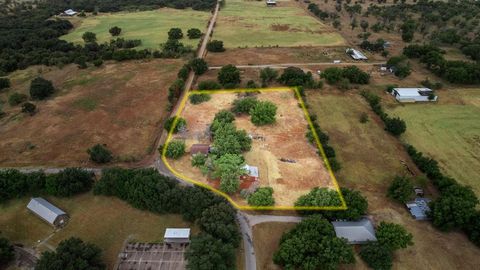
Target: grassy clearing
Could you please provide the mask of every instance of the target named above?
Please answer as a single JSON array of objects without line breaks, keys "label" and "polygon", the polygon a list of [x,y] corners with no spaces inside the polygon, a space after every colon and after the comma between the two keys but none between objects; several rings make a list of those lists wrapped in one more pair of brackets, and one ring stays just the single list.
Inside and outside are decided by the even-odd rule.
[{"label": "grassy clearing", "polygon": [[231,0],[226,2],[225,7],[220,11],[213,37],[213,39],[218,39],[224,41],[225,46],[229,48],[263,46],[279,46],[283,47],[296,46],[316,46],[339,45],[344,44],[344,40],[339,34],[332,32],[329,28],[310,16],[294,1],[280,1],[277,7],[271,8],[267,7],[264,1],[255,1]]},{"label": "grassy clearing", "polygon": [[[435,104],[414,104],[402,106],[397,106],[391,110],[391,113],[398,116],[406,121],[407,127],[407,132],[401,137],[404,141],[413,145],[421,151],[430,156],[436,159],[444,170],[446,174],[455,178],[460,182],[472,186],[476,193],[480,195],[480,144],[480,94],[476,88],[469,90],[458,90],[453,93],[444,92],[444,91],[439,92],[439,99],[445,98],[448,100]],[[448,99],[450,95],[460,98],[460,102],[455,102]]]},{"label": "grassy clearing", "polygon": [[186,45],[197,46],[199,39],[190,40],[186,35],[187,30],[191,28],[198,28],[203,31],[206,27],[210,13],[201,11],[194,11],[190,9],[181,10],[164,8],[158,10],[138,12],[124,12],[109,14],[103,14],[96,16],[90,16],[80,20],[79,25],[70,33],[62,37],[66,41],[77,43],[83,43],[82,37],[83,33],[88,31],[96,34],[98,42],[107,42],[112,38],[109,32],[110,27],[117,26],[123,29],[120,38],[131,39],[138,39],[142,40],[142,45],[136,48],[141,49],[147,48],[154,49],[159,49],[159,44],[164,43],[167,39],[167,33],[170,28],[177,27],[183,29],[184,37],[181,41]]},{"label": "grassy clearing", "polygon": [[269,222],[267,223],[262,223],[254,226],[252,230],[253,230],[254,247],[255,248],[257,268],[260,269],[282,269],[273,263],[273,253],[277,250],[280,240],[280,239],[284,232],[286,232],[295,227],[296,223],[287,223]]},{"label": "grassy clearing", "polygon": [[[54,246],[63,240],[74,236],[96,244],[103,250],[103,256],[108,269],[112,269],[122,245],[127,238],[134,240],[150,242],[162,242],[165,228],[170,227],[192,227],[192,225],[182,220],[180,215],[159,215],[133,208],[126,203],[116,198],[94,196],[90,193],[66,199],[47,198],[53,203],[68,213],[71,218],[69,224],[63,229],[56,233],[47,243]],[[0,206],[0,231],[15,243],[21,243],[31,247],[37,240],[46,238],[54,229],[25,209],[29,199],[23,198],[4,205]],[[198,229],[193,226],[193,233],[198,233]]]},{"label": "grassy clearing", "polygon": [[[405,170],[400,161],[408,159],[402,155],[403,152],[396,139],[389,135],[383,130],[382,125],[363,100],[360,96],[354,93],[350,94],[329,94],[309,93],[308,100],[311,110],[317,114],[320,126],[328,133],[332,145],[337,151],[338,160],[341,162],[342,168],[336,175],[339,180],[354,183],[362,183],[366,181],[373,183],[380,184],[389,183],[392,178],[396,175],[405,173]],[[367,123],[360,123],[360,117],[362,113],[367,113],[369,120]]]}]

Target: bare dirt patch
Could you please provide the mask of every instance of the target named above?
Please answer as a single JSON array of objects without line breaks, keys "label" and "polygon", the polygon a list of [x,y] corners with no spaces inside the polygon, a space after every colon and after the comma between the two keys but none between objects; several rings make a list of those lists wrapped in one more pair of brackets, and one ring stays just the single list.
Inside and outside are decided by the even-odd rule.
[{"label": "bare dirt patch", "polygon": [[[32,117],[21,114],[19,107],[9,107],[6,111],[8,115],[0,121],[0,165],[5,166],[19,166],[42,165],[69,166],[89,165],[86,150],[95,144],[107,144],[119,161],[137,161],[153,151],[154,142],[159,132],[162,120],[166,117],[167,89],[182,64],[181,60],[155,60],[147,62],[139,62],[109,63],[100,68],[90,68],[86,70],[79,70],[73,65],[63,69],[34,67],[30,69],[12,74],[13,87],[9,92],[2,95],[0,99],[6,99],[8,95],[14,92],[28,93],[28,89],[31,79],[40,75],[52,81],[57,89],[56,96],[48,100],[35,102],[39,112]],[[37,69],[42,69],[41,75]]]},{"label": "bare dirt patch", "polygon": [[[263,92],[257,95],[260,100],[268,100],[278,105],[277,116],[277,121],[274,125],[257,127],[252,124],[248,116],[237,116],[235,123],[237,128],[246,130],[250,135],[264,139],[254,139],[252,143],[252,150],[244,154],[247,164],[258,167],[260,175],[259,186],[269,186],[273,188],[275,201],[278,206],[292,206],[298,197],[305,194],[316,186],[334,188],[333,183],[322,161],[316,152],[316,147],[308,143],[305,134],[307,130],[307,121],[292,92]],[[210,101],[197,105],[188,104],[180,115],[187,120],[187,131],[181,134],[176,134],[173,138],[185,140],[188,149],[193,143],[210,143],[209,139],[205,132],[217,112],[222,109],[229,109],[237,94],[213,94]],[[178,160],[169,160],[169,162],[176,171],[192,179],[214,186],[214,183],[208,182],[198,169],[191,166],[189,154]],[[280,162],[280,158],[295,159],[295,163]],[[241,204],[245,204],[244,200],[238,196],[231,196]]]}]

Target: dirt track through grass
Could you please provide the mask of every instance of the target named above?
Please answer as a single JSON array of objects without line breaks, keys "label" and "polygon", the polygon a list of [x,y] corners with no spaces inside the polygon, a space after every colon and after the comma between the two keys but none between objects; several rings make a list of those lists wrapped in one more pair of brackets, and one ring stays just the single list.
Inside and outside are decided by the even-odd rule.
[{"label": "dirt track through grass", "polygon": [[97,16],[90,16],[84,19],[80,19],[79,26],[70,33],[62,37],[66,41],[77,43],[83,43],[82,34],[88,31],[95,33],[99,43],[107,42],[112,38],[109,32],[110,27],[117,26],[122,28],[122,34],[117,37],[128,39],[138,39],[142,40],[142,45],[136,48],[139,49],[149,48],[152,49],[159,49],[159,45],[167,40],[168,36],[167,34],[170,28],[176,27],[181,28],[184,34],[184,38],[180,40],[184,44],[193,46],[195,49],[200,39],[189,39],[186,35],[189,28],[197,28],[204,32],[210,15],[208,12],[198,11],[194,11],[190,9],[181,10],[164,8],[158,10],[138,12],[123,12],[111,14],[101,14]]},{"label": "dirt track through grass", "polygon": [[221,10],[213,36],[213,39],[218,39],[224,41],[225,46],[229,48],[263,46],[278,46],[282,47],[297,46],[325,46],[340,45],[344,44],[344,40],[339,34],[334,32],[328,27],[308,15],[296,2],[288,0],[278,1],[278,7],[267,7],[264,1],[229,0]]}]

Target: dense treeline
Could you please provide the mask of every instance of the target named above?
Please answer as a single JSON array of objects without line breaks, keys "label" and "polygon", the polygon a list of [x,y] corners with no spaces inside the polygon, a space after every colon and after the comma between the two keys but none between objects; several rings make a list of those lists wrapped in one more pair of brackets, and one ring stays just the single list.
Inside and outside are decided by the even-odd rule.
[{"label": "dense treeline", "polygon": [[413,44],[415,45],[410,45],[404,48],[403,54],[410,58],[419,58],[420,62],[424,63],[428,69],[438,76],[443,78],[452,83],[471,84],[480,83],[480,63],[467,62],[463,61],[456,61],[446,60],[443,55],[444,52],[437,47],[432,45],[423,45]]},{"label": "dense treeline", "polygon": [[108,12],[113,12],[131,8],[138,9],[152,9],[165,6],[171,6],[177,8],[191,7],[204,10],[211,9],[215,4],[215,0],[192,1],[186,0],[113,0],[101,1],[97,0],[85,1],[76,0],[68,1],[56,1],[40,2],[35,9],[28,5],[19,5],[8,12],[0,13],[0,62],[0,73],[7,73],[19,69],[23,69],[31,65],[41,64],[49,66],[76,63],[85,68],[85,62],[94,62],[100,59],[120,61],[134,59],[140,59],[153,56],[158,57],[178,57],[178,53],[183,53],[186,49],[175,41],[165,44],[163,50],[154,52],[143,50],[138,51],[129,49],[139,45],[141,41],[135,40],[126,41],[121,39],[111,43],[99,44],[89,41],[85,46],[75,45],[59,39],[59,37],[65,34],[74,27],[69,21],[61,19],[51,19],[52,16],[58,14],[69,7],[78,10]]},{"label": "dense treeline", "polygon": [[197,221],[202,230],[201,234],[192,238],[192,242],[187,253],[188,269],[203,269],[205,262],[211,263],[218,269],[232,269],[235,264],[235,248],[239,245],[240,235],[235,216],[236,212],[224,199],[198,186],[192,187],[180,186],[175,179],[163,176],[153,169],[127,169],[113,168],[104,170],[101,178],[94,188],[94,193],[98,195],[116,196],[137,208],[163,214],[165,213],[180,214],[188,221]]},{"label": "dense treeline", "polygon": [[406,145],[407,152],[421,171],[424,172],[441,193],[440,197],[431,203],[431,210],[430,214],[434,225],[438,228],[446,231],[456,229],[464,229],[467,233],[471,241],[480,246],[480,212],[475,209],[479,201],[470,187],[460,185],[456,180],[444,175],[441,171],[436,160],[425,156],[411,145]]},{"label": "dense treeline", "polygon": [[398,136],[406,131],[406,124],[403,120],[398,117],[390,117],[383,109],[380,103],[381,98],[377,95],[366,91],[362,91],[361,94],[366,100],[369,104],[374,112],[381,118],[385,125],[385,129],[393,135]]},{"label": "dense treeline", "polygon": [[0,170],[0,204],[14,198],[22,197],[28,195],[48,194],[54,196],[65,197],[72,196],[79,193],[85,192],[91,189],[94,181],[94,174],[85,170],[77,168],[68,168],[59,172],[59,173],[47,175],[43,171],[28,173],[23,173],[17,170],[12,169],[6,170]]}]

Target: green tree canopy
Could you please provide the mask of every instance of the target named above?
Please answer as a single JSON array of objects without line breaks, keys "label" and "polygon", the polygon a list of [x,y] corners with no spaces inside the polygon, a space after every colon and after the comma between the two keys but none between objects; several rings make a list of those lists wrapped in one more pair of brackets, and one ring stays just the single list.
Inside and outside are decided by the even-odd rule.
[{"label": "green tree canopy", "polygon": [[207,270],[211,269],[226,270],[230,270],[235,268],[235,261],[236,255],[235,248],[230,244],[226,244],[212,236],[208,234],[201,234],[198,236],[193,236],[186,253],[187,265],[187,269],[194,270]]},{"label": "green tree canopy", "polygon": [[60,243],[55,252],[47,251],[42,254],[35,268],[37,270],[53,270],[76,269],[83,269],[96,270],[107,269],[101,258],[101,249],[92,244],[83,242],[80,238],[70,238],[61,242]]},{"label": "green tree canopy", "polygon": [[272,206],[276,203],[273,197],[273,188],[269,187],[261,187],[247,197],[247,201],[249,205],[256,206]]},{"label": "green tree canopy", "polygon": [[109,29],[109,33],[113,36],[119,36],[122,30],[120,27],[116,26],[113,27]]},{"label": "green tree canopy", "polygon": [[252,123],[257,126],[272,124],[276,121],[276,118],[277,106],[273,103],[269,101],[259,101],[261,102],[257,102],[250,112],[251,118]]},{"label": "green tree canopy", "polygon": [[53,94],[55,90],[51,81],[49,81],[41,77],[37,77],[31,81],[30,90],[30,95],[32,99],[41,100],[45,99]]},{"label": "green tree canopy", "polygon": [[347,206],[347,210],[325,211],[322,212],[322,215],[330,220],[359,220],[362,216],[366,215],[368,207],[368,202],[366,198],[358,191],[342,187],[341,190],[342,194]]},{"label": "green tree canopy", "polygon": [[81,193],[88,191],[92,188],[94,181],[94,175],[93,173],[80,168],[67,168],[56,174],[52,174],[47,176],[45,185],[47,193],[51,195],[62,197],[69,197]]},{"label": "green tree canopy", "polygon": [[236,211],[230,204],[226,203],[220,203],[211,206],[203,211],[202,215],[198,221],[200,228],[205,232],[213,236],[218,239],[220,239],[225,243],[231,244],[235,247],[238,247],[240,242],[240,234],[238,226],[236,222]]},{"label": "green tree canopy", "polygon": [[186,147],[184,141],[174,140],[170,142],[169,142],[165,153],[166,157],[175,159],[179,159],[185,153],[185,149]]},{"label": "green tree canopy", "polygon": [[410,233],[400,225],[398,224],[383,222],[377,227],[376,235],[378,243],[388,248],[392,251],[402,248],[406,248],[409,246],[413,245],[413,237],[411,233]]},{"label": "green tree canopy", "polygon": [[179,28],[171,28],[168,32],[168,39],[173,40],[177,40],[183,38],[183,33],[181,29]]},{"label": "green tree canopy", "polygon": [[215,168],[213,176],[220,179],[220,189],[227,193],[233,193],[237,191],[239,187],[240,181],[240,176],[246,172],[243,168],[244,164],[244,160],[243,157],[237,154],[231,154],[227,153],[222,155],[213,162]]},{"label": "green tree canopy", "polygon": [[240,73],[239,69],[235,66],[230,64],[229,65],[223,66],[220,70],[217,76],[219,83],[225,87],[230,86],[230,88],[233,88],[241,82]]},{"label": "green tree canopy", "polygon": [[85,43],[92,43],[96,41],[97,40],[96,35],[95,33],[91,32],[86,32],[82,35],[82,39],[83,39]]},{"label": "green tree canopy", "polygon": [[258,100],[254,97],[246,97],[242,98],[238,98],[234,100],[233,104],[232,111],[237,114],[250,114],[251,111],[255,106],[258,102]]},{"label": "green tree canopy", "polygon": [[278,250],[275,253],[273,259],[276,264],[283,266],[287,269],[337,269],[340,264],[345,264],[354,263],[355,260],[352,249],[347,243],[345,239],[336,238],[332,225],[325,219],[318,215],[313,215],[300,222],[296,227],[282,236]]},{"label": "green tree canopy", "polygon": [[[187,124],[185,119],[180,117],[179,117],[176,124],[174,130],[173,128],[173,133],[177,133],[182,130],[185,129]],[[174,122],[176,118],[176,116],[174,116],[167,119],[164,125],[164,129],[168,132],[170,132],[171,129]]]},{"label": "green tree canopy", "polygon": [[205,73],[208,69],[208,67],[207,63],[204,59],[200,58],[194,58],[196,59],[192,59],[189,63],[189,67],[193,70],[196,75],[201,75]]},{"label": "green tree canopy", "polygon": [[224,46],[223,41],[217,40],[212,40],[207,43],[207,51],[212,52],[221,52],[225,51],[225,50]]},{"label": "green tree canopy", "polygon": [[0,78],[0,90],[2,90],[10,87],[11,84],[9,79],[7,78]]},{"label": "green tree canopy", "polygon": [[322,187],[323,188],[317,187],[311,190],[308,194],[300,196],[295,203],[295,206],[341,206],[341,201],[338,193],[334,190]]},{"label": "green tree canopy", "polygon": [[15,254],[14,249],[10,242],[7,238],[4,237],[0,237],[0,267],[1,269],[4,265],[5,266],[15,258]]},{"label": "green tree canopy", "polygon": [[392,251],[388,248],[378,243],[373,242],[365,245],[361,248],[360,252],[360,256],[367,264],[371,268],[377,270],[388,270],[392,268],[393,264],[393,256]]},{"label": "green tree canopy", "polygon": [[278,71],[272,68],[268,67],[261,69],[260,73],[260,77],[262,81],[263,84],[267,84],[275,80],[278,76]]},{"label": "green tree canopy", "polygon": [[306,73],[301,69],[297,67],[289,67],[284,70],[282,74],[278,79],[278,81],[286,85],[291,86],[300,86],[309,87],[313,86],[314,81],[311,72]]},{"label": "green tree canopy", "polygon": [[187,35],[189,38],[190,39],[196,39],[201,37],[202,35],[202,33],[200,29],[196,28],[192,28],[187,31]]},{"label": "green tree canopy", "polygon": [[396,176],[393,181],[389,187],[387,192],[387,196],[401,203],[405,203],[411,199],[413,194],[413,185],[410,180],[406,177],[404,177]]}]

